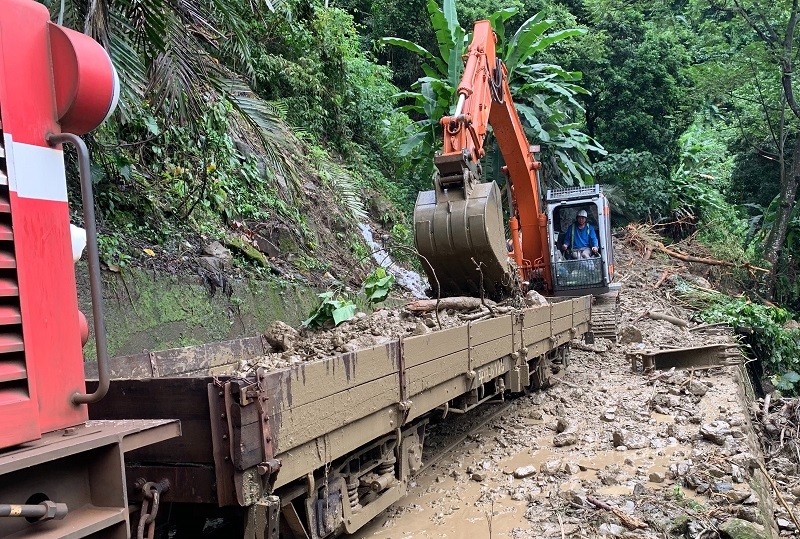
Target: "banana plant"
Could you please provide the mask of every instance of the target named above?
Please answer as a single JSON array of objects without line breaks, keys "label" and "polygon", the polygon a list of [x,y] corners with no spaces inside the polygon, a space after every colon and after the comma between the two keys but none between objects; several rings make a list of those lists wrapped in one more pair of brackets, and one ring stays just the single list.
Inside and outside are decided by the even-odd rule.
[{"label": "banana plant", "polygon": [[[530,139],[539,141],[554,155],[564,183],[582,185],[593,180],[593,170],[589,156],[590,152],[605,153],[601,145],[581,131],[581,126],[574,118],[584,111],[577,99],[578,94],[588,94],[587,90],[576,83],[581,77],[581,72],[570,72],[555,64],[533,63],[532,59],[552,44],[586,33],[584,29],[569,29],[548,33],[554,23],[539,13],[525,21],[511,37],[506,37],[505,22],[518,12],[517,8],[505,8],[490,15],[489,19],[498,38],[497,55],[504,61],[509,72],[509,83],[516,106]],[[456,91],[463,71],[462,58],[470,39],[458,22],[454,0],[445,0],[441,9],[434,0],[430,0],[427,6],[439,48],[438,55],[410,41],[394,37],[383,38],[383,43],[404,48],[421,56],[424,60],[422,67],[424,76],[417,80],[410,91],[400,93],[396,97],[410,100],[401,110],[419,118],[408,130],[407,137],[401,147],[401,153],[417,164],[422,163],[425,171],[432,174],[432,155],[441,144],[440,117],[454,113]]]},{"label": "banana plant", "polygon": [[423,47],[408,40],[396,37],[386,37],[381,40],[383,44],[398,46],[417,54],[425,60],[422,66],[424,76],[419,78],[412,87],[412,91],[401,92],[394,97],[400,100],[410,100],[408,104],[398,107],[400,111],[418,119],[407,128],[407,137],[400,147],[400,156],[409,157],[415,162],[422,162],[426,171],[432,173],[432,157],[440,136],[439,119],[453,112],[455,106],[454,97],[463,69],[461,57],[467,44],[465,31],[458,22],[454,0],[444,0],[442,9],[434,0],[429,0],[427,7],[436,37],[439,54],[434,54]]}]

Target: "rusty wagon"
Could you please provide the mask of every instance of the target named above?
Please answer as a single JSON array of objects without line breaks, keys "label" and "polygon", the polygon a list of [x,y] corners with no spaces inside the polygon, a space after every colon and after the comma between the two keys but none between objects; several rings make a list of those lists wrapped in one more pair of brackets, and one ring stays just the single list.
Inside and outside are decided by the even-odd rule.
[{"label": "rusty wagon", "polygon": [[168,502],[179,536],[199,536],[207,517],[224,511],[240,524],[237,534],[257,538],[297,537],[320,538],[354,532],[407,493],[409,480],[421,467],[426,424],[434,414],[464,413],[490,399],[542,386],[549,377],[552,362],[566,362],[569,341],[589,331],[591,297],[586,296],[513,312],[509,314],[309,362],[274,370],[259,369],[243,377],[232,372],[241,361],[261,357],[270,349],[262,336],[112,359],[112,384],[108,397],[90,408],[90,416],[99,419],[180,418],[183,436],[129,453],[126,464],[129,492],[132,497],[146,480],[170,485],[161,502]]}]

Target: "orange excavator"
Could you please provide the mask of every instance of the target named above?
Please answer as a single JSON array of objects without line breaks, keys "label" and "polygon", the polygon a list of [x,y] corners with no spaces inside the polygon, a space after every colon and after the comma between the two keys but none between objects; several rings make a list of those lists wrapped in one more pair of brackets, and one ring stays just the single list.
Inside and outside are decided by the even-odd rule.
[{"label": "orange excavator", "polygon": [[[524,292],[534,289],[546,295],[574,296],[587,294],[618,297],[618,285],[613,282],[613,254],[608,202],[599,185],[542,191],[539,179],[541,164],[535,157],[540,148],[529,144],[510,92],[507,69],[496,55],[496,38],[488,20],[475,22],[472,42],[469,47],[454,114],[441,119],[444,133],[443,148],[435,157],[434,191],[419,192],[414,213],[415,243],[433,291],[443,296],[484,294],[496,298],[508,296],[516,287]],[[482,182],[482,159],[485,155],[484,143],[489,125],[493,131],[505,163],[503,170],[507,177],[508,221],[508,239],[503,216],[503,197],[496,182]],[[563,250],[564,245],[572,246],[576,227],[570,226],[582,210],[586,212],[588,224],[596,231],[598,248],[596,257],[580,258],[570,250]],[[615,321],[597,323],[596,333],[614,335]]]}]

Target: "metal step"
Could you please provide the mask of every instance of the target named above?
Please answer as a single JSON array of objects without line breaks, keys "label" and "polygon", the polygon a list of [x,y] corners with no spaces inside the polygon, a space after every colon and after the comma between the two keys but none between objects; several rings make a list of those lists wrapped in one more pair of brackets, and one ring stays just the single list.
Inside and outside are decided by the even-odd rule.
[{"label": "metal step", "polygon": [[0,269],[12,269],[16,268],[16,261],[14,253],[4,249],[0,249]]},{"label": "metal step", "polygon": [[21,323],[21,318],[20,307],[13,305],[7,305],[3,306],[0,306],[0,325],[15,325]]},{"label": "metal step", "polygon": [[0,241],[13,241],[13,231],[10,225],[4,223],[0,223]]},{"label": "metal step", "polygon": [[27,373],[24,362],[25,361],[21,360],[7,361],[0,363],[0,383],[26,379]]}]

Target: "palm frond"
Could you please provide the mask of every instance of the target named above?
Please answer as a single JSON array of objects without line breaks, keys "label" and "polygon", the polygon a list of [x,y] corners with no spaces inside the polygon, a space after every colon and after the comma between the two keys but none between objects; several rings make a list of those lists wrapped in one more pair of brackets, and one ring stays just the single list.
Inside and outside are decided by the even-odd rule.
[{"label": "palm frond", "polygon": [[293,135],[281,118],[280,111],[273,105],[257,96],[244,82],[230,76],[218,81],[217,89],[224,93],[236,111],[241,117],[254,131],[262,146],[269,161],[271,168],[289,180],[294,191],[299,191],[300,185],[300,178],[298,168],[293,156],[297,154],[302,146],[301,142]]},{"label": "palm frond", "polygon": [[366,222],[368,215],[363,203],[363,188],[353,176],[349,174],[347,170],[331,162],[324,164],[324,168],[320,172],[320,176],[329,186],[338,206],[348,212],[352,218],[361,223]]},{"label": "palm frond", "polygon": [[153,59],[150,70],[150,84],[147,91],[153,98],[153,102],[156,110],[164,110],[168,116],[176,117],[181,124],[191,125],[194,118],[200,118],[204,109],[205,93],[212,85],[214,80],[219,77],[219,70],[210,55],[192,38],[186,35],[183,25],[178,17],[172,16],[165,21],[165,34],[163,38],[164,47]]}]

